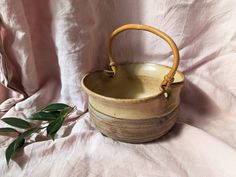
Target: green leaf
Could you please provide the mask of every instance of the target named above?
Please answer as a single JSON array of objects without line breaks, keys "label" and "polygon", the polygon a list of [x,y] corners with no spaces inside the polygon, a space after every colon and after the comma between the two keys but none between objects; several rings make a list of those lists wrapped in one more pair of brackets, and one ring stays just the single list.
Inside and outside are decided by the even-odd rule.
[{"label": "green leaf", "polygon": [[22,138],[26,138],[33,133],[38,131],[38,128],[32,128],[20,134],[17,139]]},{"label": "green leaf", "polygon": [[9,161],[11,158],[20,147],[22,147],[25,141],[25,137],[26,138],[39,129],[36,128],[32,128],[28,130],[19,135],[16,140],[15,140],[10,144],[6,150],[5,155],[7,163],[8,165],[9,163]]},{"label": "green leaf", "polygon": [[69,106],[63,103],[54,103],[52,104],[51,104],[42,109],[43,112],[46,112],[59,111],[63,110],[65,108],[69,107]]},{"label": "green leaf", "polygon": [[72,108],[71,107],[67,107],[63,109],[60,113],[59,117],[64,120],[64,118],[68,115]]},{"label": "green leaf", "polygon": [[56,134],[63,124],[65,118],[72,109],[71,107],[66,107],[62,110],[61,111],[59,117],[54,121],[50,123],[47,127],[47,136],[49,136],[54,140]]},{"label": "green leaf", "polygon": [[7,160],[7,166],[9,163],[9,161],[11,158],[19,148],[23,146],[25,140],[23,139],[19,140],[21,141],[16,141],[17,139],[13,141],[8,147],[5,152],[6,162]]},{"label": "green leaf", "polygon": [[64,119],[58,119],[50,123],[47,127],[47,136],[49,136],[54,140],[56,134],[61,127],[63,123]]},{"label": "green leaf", "polygon": [[18,131],[12,128],[7,127],[5,128],[0,128],[0,132],[5,132],[3,133],[8,132],[17,132],[18,134]]},{"label": "green leaf", "polygon": [[1,120],[10,125],[13,126],[20,128],[26,129],[31,128],[31,125],[26,121],[19,118],[12,117],[9,117],[5,118],[1,119]]},{"label": "green leaf", "polygon": [[59,117],[60,113],[61,112],[54,111],[56,112],[37,112],[33,114],[29,117],[29,119],[34,120],[49,121],[55,120],[55,119]]},{"label": "green leaf", "polygon": [[21,142],[21,140],[26,138],[32,134],[33,133],[37,132],[38,128],[32,128],[20,134],[16,140],[16,142]]},{"label": "green leaf", "polygon": [[0,128],[0,135],[5,136],[14,136],[12,137],[19,135],[19,132],[16,130],[12,128],[6,127],[4,128]]}]

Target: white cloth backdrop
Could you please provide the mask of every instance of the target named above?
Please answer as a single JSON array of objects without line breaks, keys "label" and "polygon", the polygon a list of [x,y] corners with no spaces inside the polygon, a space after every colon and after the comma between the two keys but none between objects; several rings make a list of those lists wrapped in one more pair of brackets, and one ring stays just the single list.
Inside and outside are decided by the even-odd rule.
[{"label": "white cloth backdrop", "polygon": [[[14,158],[7,167],[5,160],[4,153],[7,146],[13,139],[6,137],[0,137],[0,176],[15,176],[19,177],[34,176],[66,177],[70,176],[91,177],[158,177],[236,177],[236,8],[236,0],[180,0],[176,1],[166,0],[40,0],[0,0],[0,14],[3,24],[7,27],[6,46],[8,57],[0,56],[0,110],[1,116],[17,116],[23,119],[33,112],[52,102],[61,102],[77,106],[78,111],[67,120],[55,141],[50,140],[38,141],[25,146]],[[178,122],[171,132],[159,140],[145,144],[136,145],[117,142],[101,135],[90,120],[87,112],[87,98],[80,85],[80,81],[83,75],[90,71],[107,67],[107,40],[112,30],[126,23],[140,23],[153,26],[169,34],[175,41],[180,51],[181,62],[179,68],[186,76],[186,81],[181,96],[181,108]],[[115,58],[118,63],[140,61],[165,64],[171,66],[172,56],[170,48],[159,38],[146,32],[129,31],[120,35],[115,42],[114,49]],[[10,86],[14,87],[18,91],[11,91]],[[0,122],[1,127],[5,126],[4,122]]]}]

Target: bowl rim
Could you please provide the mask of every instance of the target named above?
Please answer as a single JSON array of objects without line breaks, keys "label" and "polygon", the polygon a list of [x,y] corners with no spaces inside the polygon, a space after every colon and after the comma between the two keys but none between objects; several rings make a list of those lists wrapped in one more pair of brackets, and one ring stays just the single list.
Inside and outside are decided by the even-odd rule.
[{"label": "bowl rim", "polygon": [[[161,96],[164,96],[164,93],[161,87],[160,90],[161,92],[158,93],[153,95],[141,98],[120,98],[108,97],[97,93],[89,89],[84,83],[85,80],[88,76],[97,72],[104,72],[104,70],[97,70],[90,72],[86,74],[85,75],[81,80],[81,85],[84,90],[88,95],[89,96],[91,96],[102,99],[102,100],[115,102],[120,103],[136,103],[145,102],[149,100],[154,99]],[[136,64],[153,65],[158,65],[162,67],[164,67],[170,69],[171,67],[165,65],[153,63],[136,62],[134,63],[127,63],[117,64],[117,68],[118,67],[122,65],[127,65],[131,64],[135,65]],[[180,75],[182,78],[182,80],[178,82],[172,83],[171,85],[175,87],[177,85],[184,83],[185,79],[185,77],[183,73],[177,70],[176,73],[180,74]]]}]

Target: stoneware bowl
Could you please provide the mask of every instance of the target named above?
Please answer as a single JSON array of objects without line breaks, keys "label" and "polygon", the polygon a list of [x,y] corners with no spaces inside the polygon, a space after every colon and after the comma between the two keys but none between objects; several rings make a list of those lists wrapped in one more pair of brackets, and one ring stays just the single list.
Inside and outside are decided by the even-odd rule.
[{"label": "stoneware bowl", "polygon": [[[81,82],[83,88],[88,95],[89,99],[89,109],[90,115],[97,128],[105,135],[116,140],[132,143],[141,143],[151,141],[160,137],[168,132],[172,128],[176,121],[180,99],[180,92],[184,82],[184,75],[180,72],[177,69],[179,62],[179,53],[175,43],[168,35],[155,28],[149,26],[137,24],[129,24],[120,27],[113,32],[109,40],[109,52],[108,56],[110,65],[110,70],[95,71],[84,76]],[[155,34],[160,37],[168,43],[172,50],[174,59],[172,67],[149,63],[130,63],[117,65],[112,58],[112,42],[116,35],[126,30],[144,30]]]}]

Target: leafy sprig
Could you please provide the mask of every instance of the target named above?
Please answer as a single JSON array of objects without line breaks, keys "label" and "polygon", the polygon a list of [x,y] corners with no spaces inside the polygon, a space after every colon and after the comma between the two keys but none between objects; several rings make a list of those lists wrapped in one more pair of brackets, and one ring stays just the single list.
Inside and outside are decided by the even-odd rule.
[{"label": "leafy sprig", "polygon": [[6,117],[1,119],[2,121],[11,126],[17,127],[18,128],[23,129],[25,130],[21,132],[11,127],[8,127],[0,128],[0,135],[7,136],[11,136],[13,133],[16,137],[16,138],[7,148],[5,152],[5,158],[8,165],[10,160],[16,152],[24,145],[28,137],[29,137],[36,133],[39,133],[40,130],[45,129],[47,133],[47,137],[51,138],[54,140],[56,134],[63,124],[64,121],[68,114],[73,111],[74,108],[62,103],[54,103],[47,106],[40,111],[32,114],[27,118],[32,121],[31,122],[35,120],[40,121],[45,121],[48,123],[46,127],[35,126],[31,123],[25,120],[15,117]]}]

